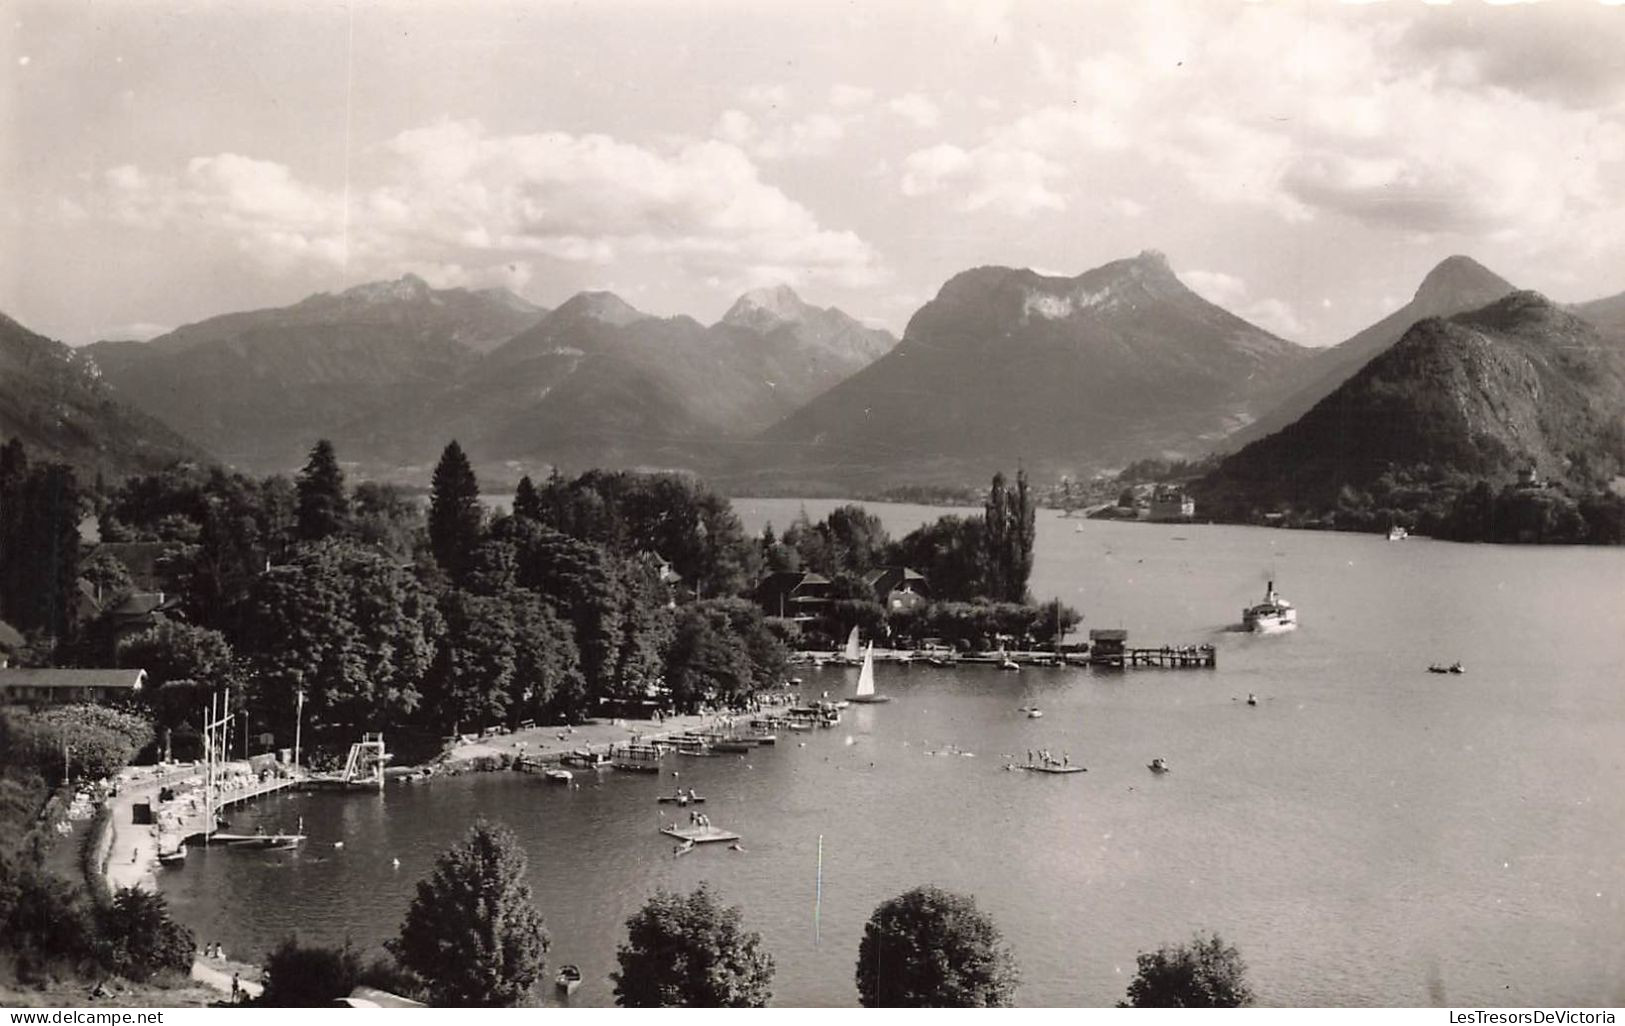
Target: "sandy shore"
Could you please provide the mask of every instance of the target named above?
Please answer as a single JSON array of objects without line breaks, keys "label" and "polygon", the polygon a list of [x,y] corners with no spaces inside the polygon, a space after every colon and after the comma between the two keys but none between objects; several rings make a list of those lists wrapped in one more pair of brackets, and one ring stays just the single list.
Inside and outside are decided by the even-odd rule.
[{"label": "sandy shore", "polygon": [[[576,749],[586,748],[596,752],[607,752],[611,746],[662,739],[675,734],[728,728],[730,723],[743,731],[754,714],[672,715],[661,720],[593,720],[581,725],[539,727],[452,745],[440,760],[453,765],[485,757],[522,756],[552,761]],[[784,708],[784,704],[764,707],[763,715]]]}]

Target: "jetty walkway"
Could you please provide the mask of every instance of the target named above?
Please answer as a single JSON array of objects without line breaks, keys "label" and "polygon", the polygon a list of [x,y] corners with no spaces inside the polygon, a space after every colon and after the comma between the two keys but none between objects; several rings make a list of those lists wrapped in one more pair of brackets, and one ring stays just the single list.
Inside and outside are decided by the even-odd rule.
[{"label": "jetty walkway", "polygon": [[[206,769],[200,764],[163,767],[129,767],[120,775],[118,793],[109,801],[110,823],[95,858],[96,865],[105,865],[105,877],[110,888],[139,887],[155,891],[159,852],[210,831],[208,804],[204,793]],[[274,776],[261,781],[243,761],[219,766],[213,807],[216,812],[231,805],[287,789],[303,782],[303,775]],[[174,801],[159,802],[162,789],[172,788],[177,795]],[[137,822],[137,807],[148,809],[147,822]]]},{"label": "jetty walkway", "polygon": [[[580,750],[606,756],[627,746],[673,741],[678,735],[721,733],[748,729],[749,720],[795,704],[798,699],[795,695],[776,695],[762,702],[759,710],[747,713],[716,712],[703,714],[666,716],[658,720],[605,719],[572,726],[545,726],[465,739],[451,745],[443,759],[453,767],[484,759],[507,758],[541,766],[560,765],[573,751]],[[405,771],[388,771],[387,776],[398,777]]]},{"label": "jetty walkway", "polygon": [[[928,664],[936,667],[975,666],[1001,666],[1006,660],[1022,667],[1083,667],[1098,666],[1118,668],[1216,668],[1218,651],[1210,644],[1129,647],[1097,646],[1087,651],[1013,650],[1006,652],[971,652],[951,654],[924,650],[873,650],[875,663]],[[798,669],[826,670],[852,666],[840,652],[806,650],[795,653],[791,664]]]}]

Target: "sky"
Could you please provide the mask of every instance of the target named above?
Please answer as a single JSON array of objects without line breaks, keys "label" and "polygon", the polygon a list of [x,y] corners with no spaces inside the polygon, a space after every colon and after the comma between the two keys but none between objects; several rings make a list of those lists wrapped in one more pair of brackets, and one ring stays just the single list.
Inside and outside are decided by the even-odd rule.
[{"label": "sky", "polygon": [[1469,254],[1514,283],[1568,303],[1625,292],[1625,7],[1583,0],[1537,4],[924,0],[891,3],[782,0],[519,2],[368,0],[16,0],[0,13],[0,311],[67,343],[150,336],[222,312],[288,304],[310,294],[414,272],[438,286],[503,286],[548,307],[583,289],[610,289],[648,313],[716,320],[743,290],[778,283],[897,333],[955,272],[991,263],[1068,276],[1155,248],[1198,293],[1303,345],[1333,345],[1406,302],[1430,267],[1451,254]]}]

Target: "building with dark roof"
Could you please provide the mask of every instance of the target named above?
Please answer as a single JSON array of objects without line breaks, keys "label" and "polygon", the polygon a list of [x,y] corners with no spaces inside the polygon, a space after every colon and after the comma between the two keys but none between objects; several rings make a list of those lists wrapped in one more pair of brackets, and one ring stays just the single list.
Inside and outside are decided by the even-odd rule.
[{"label": "building with dark roof", "polygon": [[882,604],[888,612],[911,610],[927,604],[931,598],[929,583],[925,575],[905,567],[879,567],[864,574],[864,582],[874,593],[876,601]]},{"label": "building with dark roof", "polygon": [[106,611],[110,619],[115,643],[124,638],[151,628],[178,614],[180,604],[178,600],[161,592],[129,592]]},{"label": "building with dark roof", "polygon": [[0,668],[0,704],[18,704],[34,706],[61,705],[88,702],[104,702],[135,695],[143,688],[147,675],[145,670],[130,669]]},{"label": "building with dark roof", "polygon": [[767,575],[756,588],[756,600],[766,616],[799,620],[811,620],[821,614],[828,605],[831,581],[818,573],[798,571],[780,571]]}]

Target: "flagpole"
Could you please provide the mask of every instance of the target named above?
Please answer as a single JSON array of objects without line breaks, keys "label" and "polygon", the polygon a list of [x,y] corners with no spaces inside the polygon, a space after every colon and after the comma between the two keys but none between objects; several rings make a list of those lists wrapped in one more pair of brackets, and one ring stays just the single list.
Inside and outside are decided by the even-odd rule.
[{"label": "flagpole", "polygon": [[818,840],[815,909],[815,946],[819,945],[821,924],[822,875],[823,845],[823,835],[819,835]]}]

